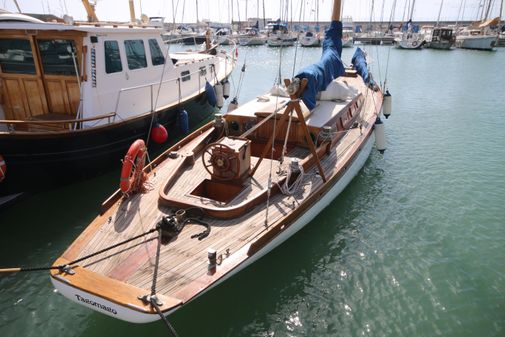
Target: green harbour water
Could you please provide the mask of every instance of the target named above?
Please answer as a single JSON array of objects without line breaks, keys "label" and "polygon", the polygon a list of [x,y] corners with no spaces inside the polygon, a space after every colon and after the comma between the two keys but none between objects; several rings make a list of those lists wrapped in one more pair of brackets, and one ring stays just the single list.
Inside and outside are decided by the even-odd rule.
[{"label": "green harbour water", "polygon": [[[376,80],[383,81],[389,54],[388,86],[393,96],[393,114],[386,122],[387,149],[383,156],[374,150],[362,170],[338,198],[301,231],[250,267],[176,312],[170,318],[180,337],[261,337],[284,336],[309,337],[346,336],[505,337],[505,95],[505,49],[489,52],[462,50],[443,51],[429,50],[412,51],[364,45]],[[29,267],[50,265],[80,233],[97,214],[100,204],[118,187],[120,162],[118,157],[118,169],[100,177],[29,196],[0,212],[0,267]],[[0,337],[169,336],[162,322],[138,325],[120,321],[75,304],[54,291],[47,272],[0,275]],[[237,85],[243,61],[247,66],[238,102],[243,103],[267,91],[274,83],[281,59],[283,77],[290,78],[296,53],[296,69],[319,58],[320,50],[289,47],[283,50],[261,47],[239,48],[239,63],[234,75],[232,93]],[[349,64],[354,49],[344,49],[343,60]]]}]

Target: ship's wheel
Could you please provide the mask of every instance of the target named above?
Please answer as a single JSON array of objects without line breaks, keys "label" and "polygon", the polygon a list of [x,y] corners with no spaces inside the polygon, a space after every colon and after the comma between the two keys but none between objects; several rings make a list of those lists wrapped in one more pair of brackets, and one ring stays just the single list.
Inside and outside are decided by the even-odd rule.
[{"label": "ship's wheel", "polygon": [[206,146],[204,150],[202,158],[205,169],[210,173],[212,177],[221,180],[230,180],[238,177],[239,173],[239,159],[233,150],[228,145],[217,143],[213,143]]}]

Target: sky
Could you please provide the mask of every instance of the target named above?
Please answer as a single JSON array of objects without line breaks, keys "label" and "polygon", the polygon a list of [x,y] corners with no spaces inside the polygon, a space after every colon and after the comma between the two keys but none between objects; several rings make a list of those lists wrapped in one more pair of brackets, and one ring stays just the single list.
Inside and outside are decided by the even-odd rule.
[{"label": "sky", "polygon": [[[265,3],[265,17],[273,19],[279,18],[296,21],[317,21],[316,13],[319,12],[319,21],[329,21],[333,0],[159,0],[134,0],[135,10],[137,19],[142,14],[165,17],[165,22],[172,22],[176,12],[176,22],[197,22],[196,4],[198,1],[198,20],[206,19],[217,22],[230,22],[231,19],[244,21],[245,17],[258,17],[263,18],[263,3]],[[410,15],[408,8],[412,0],[343,0],[343,16],[350,16],[355,21],[369,21],[372,12],[372,21],[388,21],[393,11],[394,3],[394,21],[407,21]],[[52,14],[59,16],[66,14],[70,15],[76,20],[86,20],[86,13],[81,0],[16,0],[22,12],[29,13]],[[460,6],[464,4],[458,19],[474,21],[479,17],[480,9],[484,0],[444,0],[440,20],[457,20]],[[88,0],[92,3],[96,1],[96,14],[100,21],[116,21],[127,22],[130,17],[128,0]],[[442,0],[421,0],[414,4],[413,21],[436,21]],[[9,11],[17,12],[14,0],[0,0],[0,7]],[[499,16],[501,0],[489,0],[493,3],[490,17]],[[231,9],[233,1],[233,16]]]}]

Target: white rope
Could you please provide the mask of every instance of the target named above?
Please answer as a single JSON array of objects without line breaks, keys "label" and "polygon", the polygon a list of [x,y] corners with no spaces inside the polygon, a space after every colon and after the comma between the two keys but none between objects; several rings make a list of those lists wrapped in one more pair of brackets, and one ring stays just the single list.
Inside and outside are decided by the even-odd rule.
[{"label": "white rope", "polygon": [[286,175],[286,179],[282,185],[277,184],[279,188],[284,195],[291,196],[299,190],[302,185],[303,180],[305,173],[302,165],[300,165],[296,160],[296,170],[299,173],[295,180],[290,184],[291,177],[294,172],[294,165],[293,161],[288,167]]}]

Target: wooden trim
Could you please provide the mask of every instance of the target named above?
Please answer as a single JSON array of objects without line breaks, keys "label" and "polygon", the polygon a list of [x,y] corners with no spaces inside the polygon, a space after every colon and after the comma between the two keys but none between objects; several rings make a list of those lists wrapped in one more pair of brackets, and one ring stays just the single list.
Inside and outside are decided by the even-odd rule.
[{"label": "wooden trim", "polygon": [[[63,273],[58,270],[50,270],[51,277],[59,282],[62,282],[61,278],[67,281],[66,285],[70,286],[93,295],[100,297],[117,304],[133,310],[148,314],[157,314],[156,310],[149,304],[147,304],[137,297],[151,294],[149,290],[142,289],[104,276],[93,272],[79,266],[72,267],[72,270],[76,273],[72,275]],[[167,311],[183,304],[182,300],[162,295],[157,293],[157,297],[164,303],[160,307],[161,311]],[[63,258],[60,258],[55,261],[55,266],[64,265],[70,262]]]},{"label": "wooden trim", "polygon": [[373,127],[369,126],[368,132],[360,143],[354,146],[359,148],[355,151],[350,151],[355,155],[351,157],[348,157],[346,161],[340,164],[340,168],[332,175],[328,181],[324,184],[301,204],[302,205],[294,210],[294,211],[274,225],[268,227],[268,229],[260,236],[251,243],[247,255],[252,256],[271,241],[279,234],[293,224],[296,219],[311,206],[325,195],[334,185],[341,176],[346,172],[348,167],[352,164],[361,152],[361,150],[373,131]]},{"label": "wooden trim", "polygon": [[[155,174],[157,166],[162,162],[168,158],[170,153],[178,150],[204,133],[209,131],[213,126],[213,122],[209,122],[193,132],[188,136],[184,138],[161,154],[144,167],[144,170],[148,175]],[[105,212],[109,211],[112,207],[123,195],[120,189],[119,189],[101,204],[100,215],[106,214]]]}]

